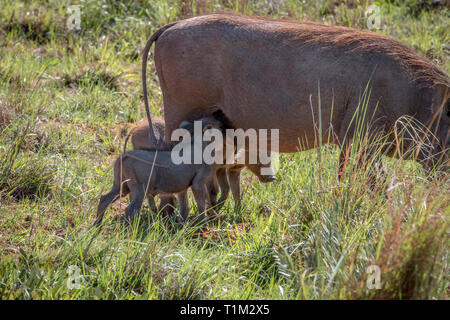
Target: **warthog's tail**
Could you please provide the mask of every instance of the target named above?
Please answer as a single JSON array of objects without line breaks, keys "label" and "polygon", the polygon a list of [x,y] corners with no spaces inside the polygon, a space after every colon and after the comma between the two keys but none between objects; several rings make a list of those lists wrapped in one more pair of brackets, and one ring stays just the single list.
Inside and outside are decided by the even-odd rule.
[{"label": "warthog's tail", "polygon": [[129,139],[133,134],[133,133],[136,129],[136,127],[135,127],[131,129],[127,135],[125,139],[123,150],[123,153],[126,153],[127,144]]},{"label": "warthog's tail", "polygon": [[142,75],[143,91],[145,107],[148,120],[149,124],[150,137],[152,145],[158,146],[158,142],[154,133],[153,126],[149,109],[147,89],[146,80],[146,71],[148,55],[150,49],[152,45],[160,36],[163,32],[171,27],[176,24],[176,22],[164,26],[158,29],[150,38],[147,42],[143,50],[142,69]]}]

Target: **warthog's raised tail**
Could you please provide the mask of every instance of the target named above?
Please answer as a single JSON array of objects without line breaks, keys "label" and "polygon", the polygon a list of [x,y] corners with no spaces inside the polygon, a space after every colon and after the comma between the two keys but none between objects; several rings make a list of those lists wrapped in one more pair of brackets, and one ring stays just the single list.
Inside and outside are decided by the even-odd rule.
[{"label": "warthog's raised tail", "polygon": [[149,109],[147,89],[146,80],[146,71],[148,55],[150,49],[153,43],[160,37],[163,32],[176,24],[176,22],[164,26],[158,29],[150,38],[147,42],[143,50],[142,69],[142,80],[144,100],[146,112],[149,124],[150,137],[152,145],[157,146],[158,144],[154,131],[151,116]]}]

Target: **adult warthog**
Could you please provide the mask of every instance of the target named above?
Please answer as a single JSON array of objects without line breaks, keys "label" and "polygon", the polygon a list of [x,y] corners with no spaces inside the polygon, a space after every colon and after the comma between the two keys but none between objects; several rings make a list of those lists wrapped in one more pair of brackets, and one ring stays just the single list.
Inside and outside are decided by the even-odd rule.
[{"label": "adult warthog", "polygon": [[[392,131],[396,120],[402,116],[411,116],[430,128],[437,138],[432,140],[432,157],[438,158],[447,149],[450,118],[449,109],[449,77],[433,63],[415,53],[408,47],[390,37],[372,32],[305,22],[278,20],[224,13],[206,15],[180,21],[162,27],[149,39],[143,52],[142,72],[145,104],[149,120],[146,80],[146,68],[148,53],[153,42],[155,46],[154,59],[163,95],[167,139],[183,120],[190,120],[219,111],[224,114],[233,128],[279,129],[279,152],[294,152],[314,147],[318,137],[314,131],[319,117],[324,128],[333,128],[332,143],[348,144],[355,129],[355,123],[352,119],[366,87],[370,84],[370,95],[366,104],[367,119],[376,119],[370,129],[373,133]],[[419,152],[419,161],[430,157],[429,152]],[[327,139],[329,132],[322,130],[323,140]],[[321,108],[320,118],[317,109],[319,96]]]}]

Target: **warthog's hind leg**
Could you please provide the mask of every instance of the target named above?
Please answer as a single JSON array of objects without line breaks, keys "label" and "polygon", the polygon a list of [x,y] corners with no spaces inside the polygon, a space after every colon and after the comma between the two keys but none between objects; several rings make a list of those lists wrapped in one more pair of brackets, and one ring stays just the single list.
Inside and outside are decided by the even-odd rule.
[{"label": "warthog's hind leg", "polygon": [[170,216],[174,213],[175,205],[175,197],[172,195],[160,195],[160,202],[159,206],[158,211],[163,217]]},{"label": "warthog's hind leg", "polygon": [[[104,216],[104,214],[108,206],[115,201],[116,201],[120,194],[120,187],[118,184],[114,184],[114,185],[110,192],[106,194],[101,196],[100,199],[97,211],[96,219],[94,223],[94,226],[99,226]],[[128,188],[124,187],[122,191],[122,196],[123,196],[127,195],[129,191]]]}]

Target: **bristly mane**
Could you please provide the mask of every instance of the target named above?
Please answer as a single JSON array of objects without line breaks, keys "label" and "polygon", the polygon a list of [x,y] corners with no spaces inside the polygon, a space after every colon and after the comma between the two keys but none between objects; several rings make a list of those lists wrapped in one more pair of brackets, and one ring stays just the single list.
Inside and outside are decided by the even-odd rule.
[{"label": "bristly mane", "polygon": [[289,20],[285,19],[274,19],[265,17],[253,16],[249,16],[241,14],[228,12],[215,13],[221,15],[229,19],[250,24],[256,22],[281,22],[285,25],[280,30],[292,31],[297,30],[300,32],[291,40],[302,40],[306,43],[316,44],[326,48],[331,48],[338,47],[350,52],[371,53],[380,53],[388,55],[394,58],[404,69],[412,81],[416,81],[421,86],[428,87],[440,84],[450,88],[450,80],[446,73],[431,61],[414,52],[410,47],[390,37],[370,31],[354,29],[340,26],[330,26],[314,22]]},{"label": "bristly mane", "polygon": [[316,43],[323,44],[324,47],[339,47],[352,52],[367,53],[376,53],[385,54],[394,58],[404,69],[408,74],[412,81],[416,81],[422,86],[431,86],[439,84],[449,87],[450,83],[449,77],[437,66],[431,61],[419,55],[406,45],[390,37],[373,32],[367,31],[363,31],[341,27],[327,27],[323,28],[308,25],[306,28],[309,32],[300,34],[295,39],[304,39],[306,43]]}]

